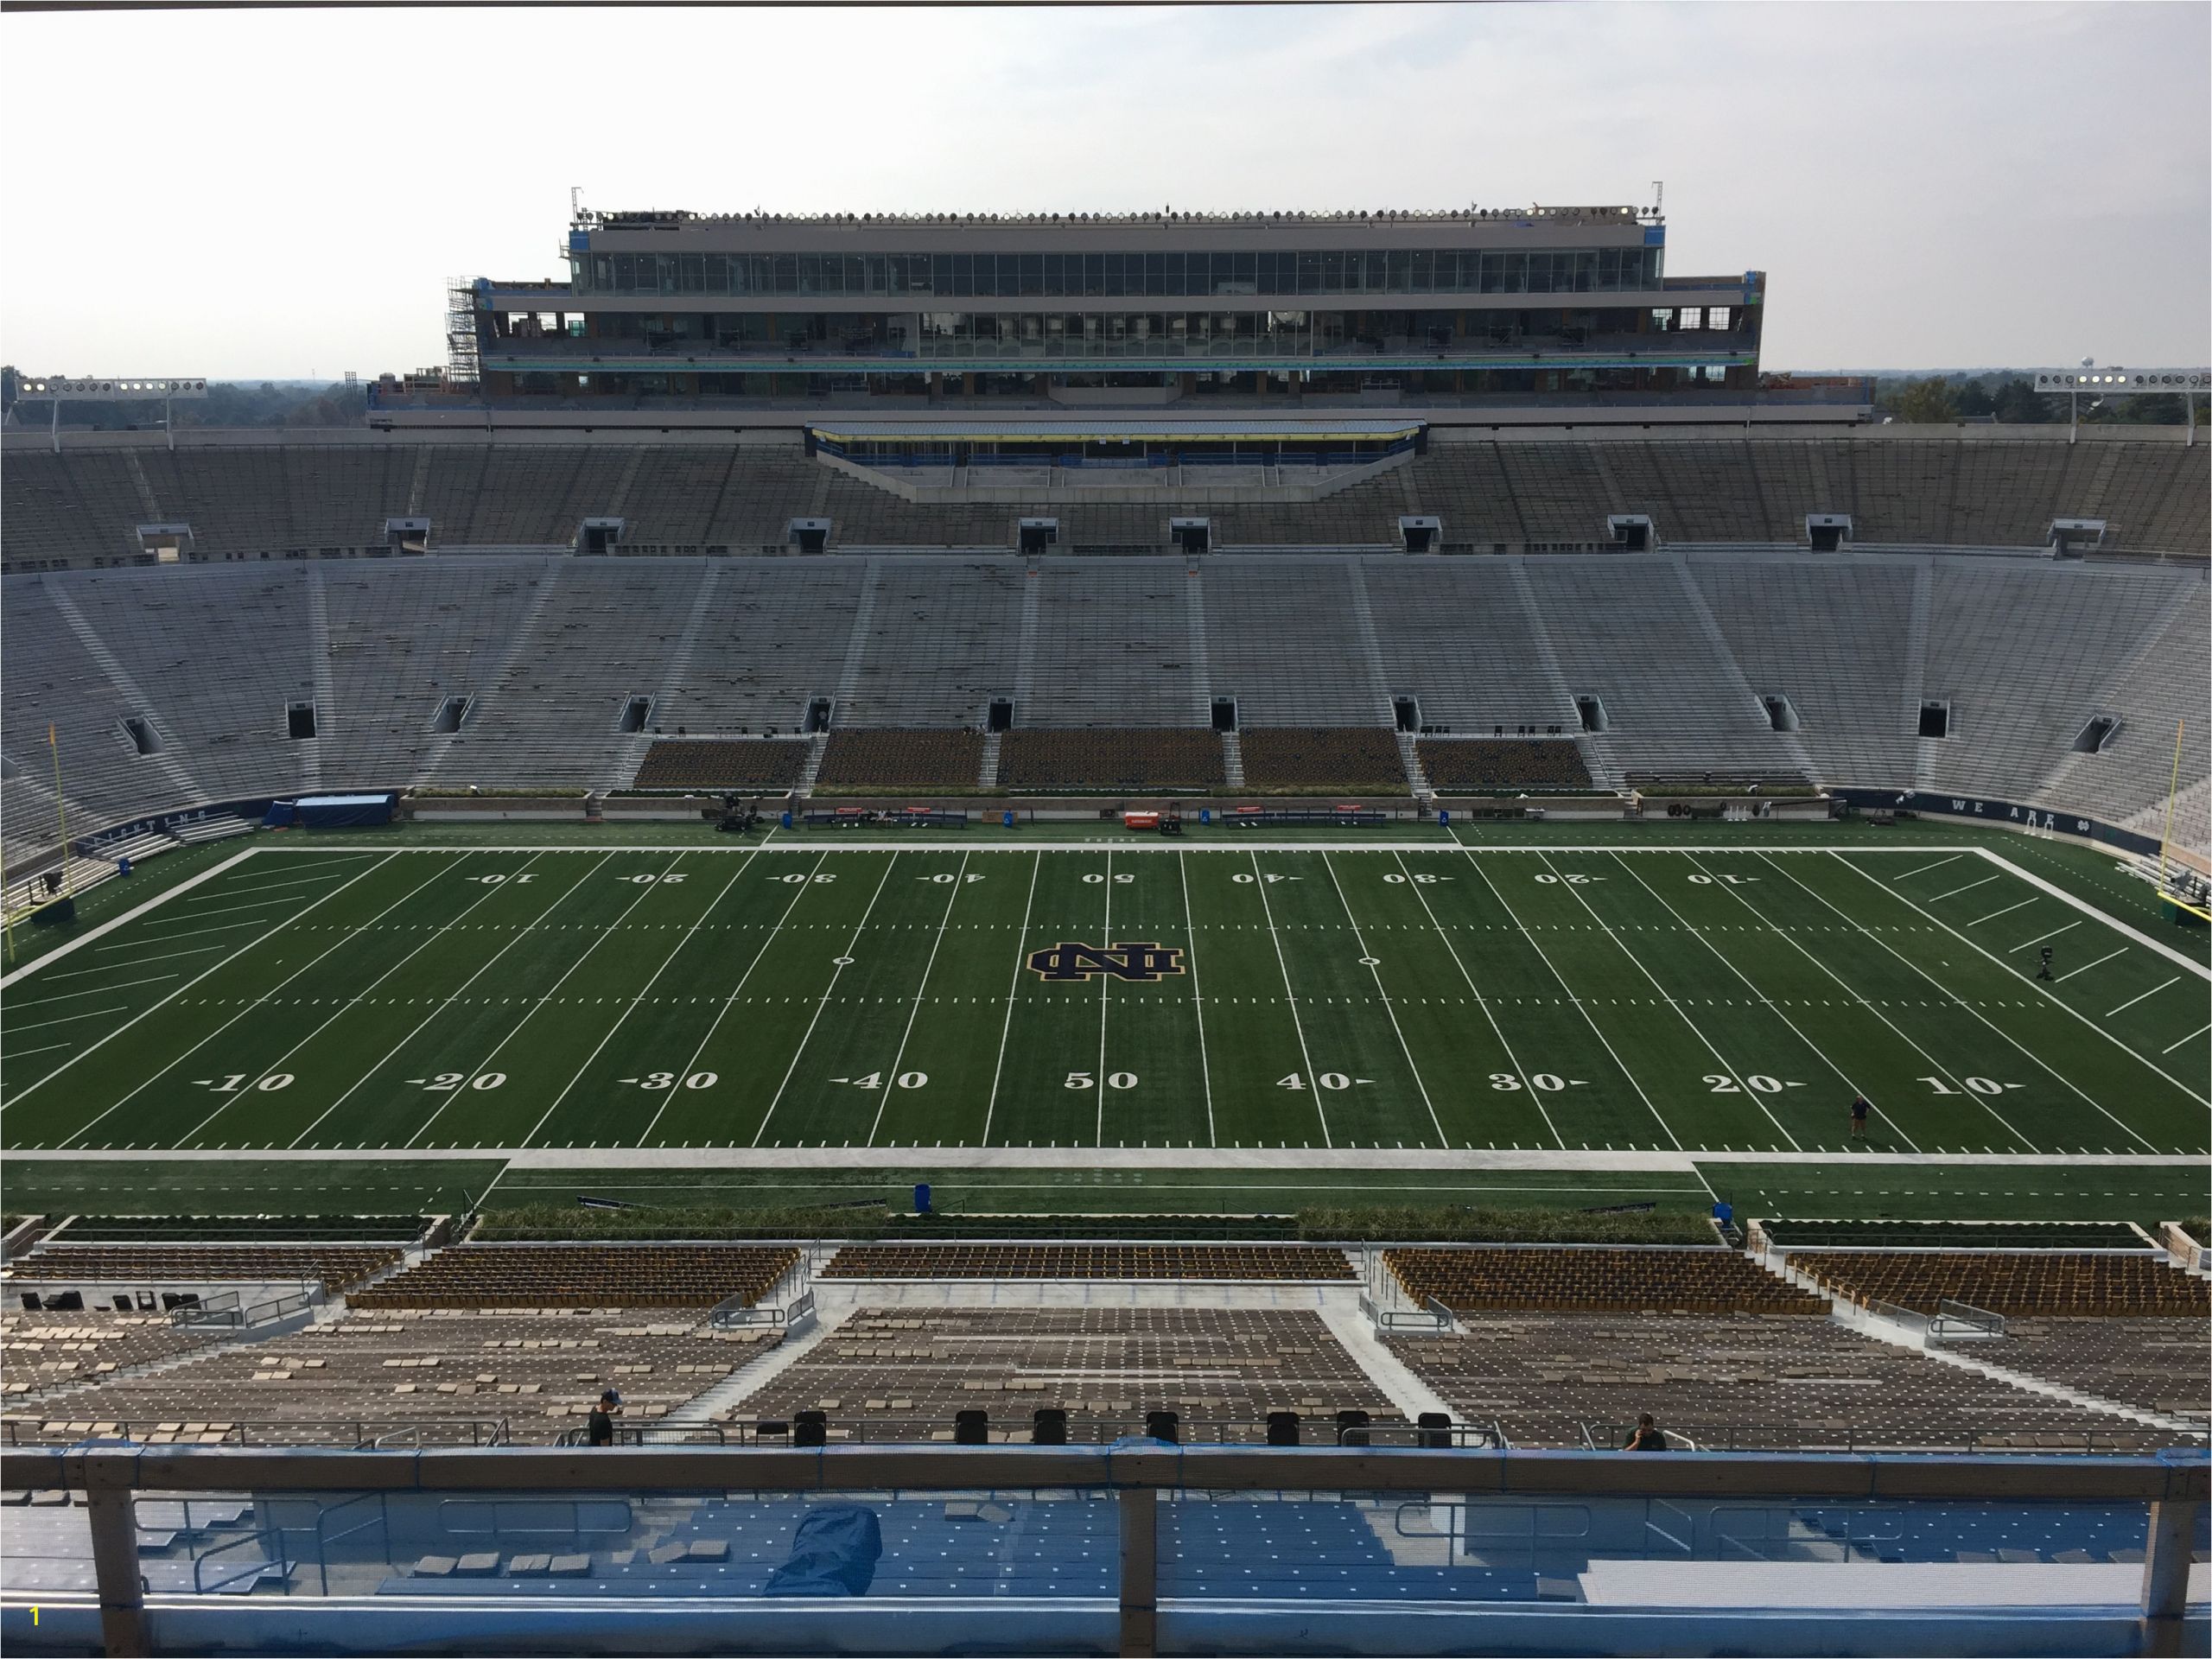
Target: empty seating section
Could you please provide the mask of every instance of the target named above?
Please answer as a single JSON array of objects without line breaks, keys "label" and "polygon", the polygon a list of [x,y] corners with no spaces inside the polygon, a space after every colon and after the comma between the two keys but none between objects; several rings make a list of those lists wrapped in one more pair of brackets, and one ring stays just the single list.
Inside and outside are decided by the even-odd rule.
[{"label": "empty seating section", "polygon": [[437,1252],[351,1300],[357,1308],[460,1308],[493,1306],[706,1308],[734,1296],[750,1306],[797,1263],[799,1253],[789,1247],[704,1243],[614,1245],[464,1244]]},{"label": "empty seating section", "polygon": [[1381,665],[1364,650],[1356,620],[1355,565],[1347,561],[1268,558],[1217,562],[1206,570],[1205,593],[1206,640],[1215,696],[1232,695],[1237,699],[1240,726],[1350,726],[1389,722],[1389,691],[1376,681]]},{"label": "empty seating section", "polygon": [[7,524],[6,562],[9,569],[38,569],[60,560],[78,569],[134,556],[139,550],[136,526],[148,520],[124,454],[99,451],[43,452],[10,437],[0,468],[0,518]]},{"label": "empty seating section", "polygon": [[1457,1312],[1495,1309],[1630,1313],[1766,1313],[1825,1316],[1825,1301],[1776,1277],[1741,1255],[1719,1248],[1591,1248],[1393,1249],[1385,1257],[1400,1286],[1417,1301],[1432,1297]]},{"label": "empty seating section", "polygon": [[1934,1360],[1920,1351],[1864,1338],[1824,1319],[1672,1313],[1611,1314],[1482,1312],[1466,1318],[1463,1335],[1392,1341],[1391,1351],[1466,1421],[1497,1421],[1512,1446],[1575,1448],[1623,1444],[1641,1412],[1708,1450],[1819,1449],[2136,1450],[2177,1443],[2181,1437]]},{"label": "empty seating section", "polygon": [[1225,786],[1222,740],[1213,730],[1104,730],[1053,731],[1017,729],[1002,734],[998,778],[1000,788],[1012,791],[1078,790],[1209,791]]},{"label": "empty seating section", "polygon": [[800,782],[810,747],[805,742],[787,739],[657,739],[652,742],[633,779],[634,787],[789,791]]},{"label": "empty seating section", "polygon": [[627,1420],[654,1421],[705,1390],[776,1342],[774,1333],[709,1330],[639,1308],[540,1309],[520,1313],[360,1312],[265,1341],[231,1344],[171,1368],[81,1388],[10,1412],[13,1432],[22,1438],[58,1441],[123,1434],[153,1444],[236,1441],[348,1446],[390,1436],[404,1443],[545,1443],[576,1428],[603,1388],[619,1390]]},{"label": "empty seating section", "polygon": [[1026,572],[1019,560],[970,561],[890,558],[871,563],[867,626],[859,642],[859,671],[849,686],[838,686],[837,720],[847,726],[982,726],[992,699],[1010,697],[1014,690]]},{"label": "empty seating section", "polygon": [[1418,740],[1417,753],[1424,774],[1435,791],[1544,790],[1588,790],[1592,781],[1576,742],[1560,739],[1426,739]]},{"label": "empty seating section", "polygon": [[[1929,784],[1940,787],[2013,798],[2032,794],[2041,779],[2063,759],[2085,721],[2101,709],[2101,692],[2117,666],[2128,661],[2202,582],[2194,575],[2166,570],[2093,570],[2082,567],[2017,571],[1989,569],[1979,563],[1945,557],[1935,562],[1933,600],[1923,695],[1951,705],[1949,736],[1923,745]],[[2171,756],[2172,730],[2153,735]]]},{"label": "empty seating section", "polygon": [[[2092,433],[2082,442],[1854,436],[1807,440],[1732,436],[1469,442],[1440,427],[1425,454],[1309,502],[1236,504],[1173,499],[1177,483],[1217,484],[1213,468],[1184,467],[1157,500],[1056,503],[1063,549],[1165,547],[1169,516],[1211,517],[1217,547],[1392,545],[1398,516],[1412,511],[1441,517],[1448,545],[1484,551],[1601,542],[1608,513],[1647,512],[1664,541],[1798,543],[1807,512],[1848,512],[1860,543],[1988,547],[2040,545],[2055,515],[2106,519],[2110,545],[2128,552],[2202,559],[2209,538],[2205,448]],[[1009,549],[1022,502],[910,502],[886,486],[828,467],[786,443],[484,441],[456,437],[434,442],[377,436],[364,442],[70,449],[58,455],[32,442],[10,441],[4,470],[10,569],[133,558],[138,523],[190,522],[202,557],[232,558],[380,546],[385,518],[414,513],[432,518],[434,547],[569,545],[584,516],[623,517],[626,547],[665,553],[780,549],[791,517],[830,517],[840,547]],[[912,469],[899,475],[917,485],[955,482],[950,474]],[[1018,483],[1020,475],[970,473],[959,483]]]},{"label": "empty seating section", "polygon": [[788,1420],[797,1410],[824,1411],[833,1438],[857,1425],[874,1438],[951,1438],[954,1413],[976,1408],[987,1412],[993,1437],[1027,1440],[1033,1413],[1043,1408],[1066,1411],[1070,1440],[1111,1439],[1142,1432],[1147,1411],[1175,1411],[1185,1440],[1263,1440],[1268,1411],[1294,1411],[1315,1421],[1308,1438],[1332,1439],[1337,1410],[1367,1410],[1380,1422],[1400,1415],[1315,1313],[1181,1307],[861,1310],[734,1408],[733,1421]]},{"label": "empty seating section", "polygon": [[[626,705],[633,696],[658,697],[709,568],[703,561],[684,561],[663,569],[658,580],[641,582],[628,561],[569,559],[553,562],[481,709],[461,728],[431,772],[434,779],[451,784],[585,785],[601,780],[620,751]],[[651,725],[662,729],[668,723],[656,704]]]},{"label": "empty seating section", "polygon": [[[655,738],[798,735],[830,704],[831,786],[968,788],[967,741],[1001,697],[1014,704],[996,779],[1006,789],[1205,790],[1224,787],[1228,761],[1210,725],[1217,699],[1235,701],[1244,782],[1255,789],[1403,789],[1390,697],[1414,699],[1439,788],[1542,786],[1481,772],[1500,751],[1454,749],[1433,738],[1580,737],[1580,760],[1598,779],[1749,777],[1950,791],[2076,810],[2158,833],[2177,721],[2209,728],[2208,587],[2202,569],[1910,554],[1808,555],[1702,550],[1649,556],[1210,558],[1195,575],[1182,560],[779,557],[671,559],[461,556],[10,575],[0,712],[11,860],[53,838],[44,737],[54,727],[67,775],[72,828],[89,832],[150,812],[321,788],[617,786],[634,775]],[[845,736],[884,729],[943,733],[941,758],[902,778],[885,773],[891,739]],[[791,787],[787,754],[737,756],[783,764],[757,778],[667,778],[664,787]],[[2202,842],[2203,752],[2192,745],[2183,779],[2184,838]],[[1916,737],[1921,698],[1950,703],[1951,736]],[[2101,752],[2075,753],[2076,736],[2098,715],[2120,722]],[[289,737],[287,705],[313,702],[316,737]],[[1573,695],[1603,706],[1603,735],[1585,732]],[[1764,697],[1787,698],[1798,728],[1776,731]]]},{"label": "empty seating section", "polygon": [[619,513],[626,521],[625,541],[627,545],[678,550],[709,544],[714,516],[739,454],[734,448],[657,445],[644,448]]},{"label": "empty seating section", "polygon": [[0,1389],[10,1404],[80,1382],[98,1380],[118,1371],[188,1353],[213,1341],[215,1331],[173,1325],[166,1313],[103,1312],[88,1307],[81,1312],[0,1313],[0,1349],[4,1349],[4,1364],[0,1364]]},{"label": "empty seating section", "polygon": [[[690,659],[671,683],[655,712],[655,725],[665,733],[796,734],[804,727],[810,698],[835,696],[856,617],[867,566],[863,561],[832,557],[811,559],[753,559],[712,563]],[[610,563],[633,582],[643,582],[656,566],[623,560]]]},{"label": "empty seating section", "polygon": [[1753,694],[1745,688],[1732,662],[1705,631],[1682,584],[1681,567],[1673,560],[1590,556],[1526,560],[1526,575],[1546,617],[1561,672],[1572,694],[1602,699],[1610,747],[1655,769],[1745,768],[1782,775],[1799,769]]},{"label": "empty seating section", "polygon": [[1523,728],[1572,733],[1579,728],[1576,709],[1566,689],[1547,668],[1535,642],[1535,626],[1505,562],[1488,559],[1446,561],[1370,558],[1363,565],[1389,692],[1417,697],[1421,726],[1428,729],[1484,735],[1518,734]]},{"label": "empty seating section", "polygon": [[12,810],[6,817],[11,850],[22,835],[34,845],[53,847],[57,840],[48,740],[49,728],[55,733],[65,766],[70,817],[75,824],[86,825],[128,817],[145,805],[185,804],[202,794],[186,775],[168,776],[155,759],[139,755],[122,726],[125,718],[145,714],[162,737],[176,737],[159,709],[141,710],[76,636],[52,594],[57,590],[73,592],[79,578],[10,577],[4,587],[4,696],[0,696],[0,721],[4,721],[5,753],[22,772],[13,780],[9,805],[20,809],[35,794],[37,808],[20,817]]},{"label": "empty seating section", "polygon": [[909,729],[855,730],[840,728],[830,734],[817,778],[817,785],[829,787],[892,790],[931,789],[969,790],[977,786],[983,758],[983,734],[978,731]]},{"label": "empty seating section", "polygon": [[125,1289],[162,1284],[318,1282],[333,1294],[346,1292],[400,1262],[404,1253],[394,1246],[333,1244],[73,1244],[58,1243],[41,1245],[10,1263],[6,1277],[16,1283],[111,1285]]},{"label": "empty seating section", "polygon": [[2098,1315],[2112,1317],[2204,1316],[2212,1313],[2212,1282],[2171,1266],[2164,1253],[1915,1251],[1884,1252],[1821,1249],[1793,1252],[1789,1263],[1826,1287],[1859,1303],[1879,1301],[1932,1315],[1944,1298],[2001,1315]]},{"label": "empty seating section", "polygon": [[1908,660],[1917,565],[1848,558],[1809,564],[1801,558],[1745,556],[1734,559],[1690,557],[1687,563],[1754,694],[1787,698],[1796,715],[1804,747],[1828,779],[1868,785],[1913,786],[1916,766],[1916,707],[1910,706],[1914,664]]},{"label": "empty seating section", "polygon": [[1039,1243],[1033,1245],[855,1245],[843,1248],[820,1273],[822,1279],[969,1279],[1287,1281],[1354,1281],[1357,1276],[1342,1249],[1323,1247],[1277,1245],[1141,1245]]},{"label": "empty seating section", "polygon": [[214,800],[295,789],[302,782],[304,746],[287,739],[287,704],[313,700],[316,690],[308,639],[305,572],[296,565],[186,571],[162,569],[96,572],[68,578],[68,594],[107,652],[157,707],[162,728],[178,745],[177,759]]},{"label": "empty seating section", "polygon": [[[2081,712],[2116,715],[2122,724],[2095,754],[2068,753],[2043,782],[2040,792],[2056,802],[2111,821],[2145,806],[2153,810],[2161,833],[2177,725],[2186,721],[2190,730],[2199,730],[2203,713],[2199,690],[2212,682],[2212,612],[2205,583],[2191,583],[2135,654],[2094,693]],[[2189,836],[2180,836],[2178,813],[2177,839],[2195,847],[2207,847],[2201,805]]]},{"label": "empty seating section", "polygon": [[[1023,641],[1015,690],[1017,722],[1032,728],[1169,726],[1203,724],[1209,717],[1203,677],[1193,669],[1193,654],[1205,642],[1193,637],[1188,591],[1196,581],[1182,561],[1144,558],[1090,562],[1062,558],[1039,562],[1035,637]],[[1217,664],[1213,684],[1223,684]]]},{"label": "empty seating section", "polygon": [[2202,1318],[2030,1318],[2009,1319],[2003,1339],[1961,1344],[1963,1354],[2081,1392],[2211,1427],[2212,1407],[2207,1401],[2206,1326]]},{"label": "empty seating section", "polygon": [[1259,728],[1245,729],[1240,739],[1245,783],[1255,790],[1330,790],[1402,793],[1408,786],[1404,766],[1394,732],[1375,728]]},{"label": "empty seating section", "polygon": [[330,639],[329,674],[337,709],[318,712],[325,783],[386,787],[415,780],[440,746],[435,727],[448,699],[464,699],[471,721],[484,714],[493,681],[545,569],[540,563],[515,559],[442,556],[435,560],[321,564],[314,572],[323,585]]}]

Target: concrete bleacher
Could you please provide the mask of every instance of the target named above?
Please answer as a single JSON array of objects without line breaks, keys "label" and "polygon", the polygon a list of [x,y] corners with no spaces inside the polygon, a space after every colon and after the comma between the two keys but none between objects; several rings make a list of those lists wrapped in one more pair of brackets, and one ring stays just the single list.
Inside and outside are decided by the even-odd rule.
[{"label": "concrete bleacher", "polygon": [[[1599,543],[1609,513],[1646,512],[1665,541],[1797,543],[1807,512],[1849,513],[1861,543],[1988,547],[2038,545],[2053,516],[2105,518],[2111,548],[2132,554],[2202,559],[2208,542],[2206,449],[2137,432],[2089,431],[2075,445],[2042,435],[1865,433],[1808,439],[1728,435],[1476,440],[1442,428],[1423,454],[1306,502],[1217,502],[1178,497],[1182,484],[1219,486],[1208,467],[1163,472],[1157,500],[1060,502],[1063,548],[1165,548],[1169,515],[1211,517],[1217,546],[1389,546],[1407,512],[1440,516],[1448,544],[1490,552]],[[5,485],[10,569],[132,559],[138,523],[190,522],[203,557],[249,558],[379,546],[385,518],[429,516],[434,547],[568,545],[584,516],[623,517],[626,548],[673,554],[780,548],[792,516],[831,518],[838,546],[1010,549],[1014,505],[908,499],[886,486],[808,457],[791,442],[625,441],[316,441],[168,448],[151,436],[54,453],[26,437],[10,442]],[[1128,476],[1054,474],[1080,486]],[[1013,482],[986,469],[969,469],[972,483]]]},{"label": "concrete bleacher", "polygon": [[596,1307],[358,1312],[260,1342],[228,1343],[175,1365],[53,1394],[10,1412],[10,1430],[19,1440],[54,1441],[124,1435],[151,1443],[220,1443],[251,1425],[248,1438],[261,1443],[350,1446],[372,1434],[412,1427],[425,1440],[480,1443],[496,1425],[509,1443],[550,1443],[576,1427],[605,1387],[622,1393],[626,1417],[654,1421],[683,1406],[776,1342],[779,1332],[717,1330],[655,1308]]},{"label": "concrete bleacher", "polygon": [[992,699],[1012,697],[1017,672],[1026,570],[1020,560],[879,559],[869,563],[863,604],[865,624],[856,629],[849,677],[838,664],[836,719],[842,727],[982,727]]},{"label": "concrete bleacher", "polygon": [[[829,706],[830,730],[980,730],[1001,697],[1014,705],[999,768],[958,773],[1010,788],[1403,787],[1389,771],[1287,779],[1268,772],[1270,732],[1363,728],[1391,741],[1395,698],[1412,699],[1428,735],[1570,737],[1599,787],[1640,777],[1738,776],[1955,791],[2134,819],[2164,802],[2176,721],[2207,727],[2207,582],[2202,569],[1908,553],[1807,554],[1704,548],[1654,554],[1486,557],[900,557],[588,558],[549,555],[239,563],[9,575],[0,734],[11,861],[50,842],[49,722],[60,740],[73,827],[86,831],[158,811],[317,789],[475,785],[613,788],[630,783],[656,739],[799,734]],[[1244,773],[1210,730],[1217,699],[1234,701]],[[1953,736],[1916,737],[1923,697],[1951,702]],[[2102,753],[2075,753],[2075,734],[2096,714],[2120,722]],[[289,703],[315,704],[316,738],[287,736]],[[1585,733],[1573,696],[1602,698],[1606,730]],[[1798,729],[1776,731],[1762,697],[1788,697]],[[159,751],[140,754],[124,719],[143,718]],[[2185,757],[2184,799],[2204,782],[2201,749]],[[1147,729],[1163,756],[1116,750]],[[620,729],[631,699],[650,700],[641,728]],[[448,703],[467,709],[458,731],[437,728]],[[962,787],[940,766],[913,786]]]},{"label": "concrete bleacher", "polygon": [[1746,680],[1756,695],[1787,696],[1800,718],[1802,745],[1825,777],[1910,788],[1916,779],[1917,664],[1910,661],[1915,584],[1926,577],[1915,566],[1855,560],[1810,563],[1802,558],[1745,556],[1732,558],[1691,558],[1686,562]]},{"label": "concrete bleacher", "polygon": [[2036,1450],[2140,1449],[2179,1443],[2178,1436],[1858,1334],[1822,1317],[1665,1313],[1581,1313],[1527,1309],[1467,1314],[1456,1337],[1393,1340],[1390,1350],[1465,1420],[1497,1421],[1513,1446],[1580,1448],[1586,1425],[1599,1445],[1619,1446],[1641,1412],[1652,1411],[1662,1425],[1709,1449],[1857,1448]]},{"label": "concrete bleacher", "polygon": [[[1935,786],[2013,798],[2032,793],[2044,778],[2063,763],[2085,721],[2102,709],[2101,695],[2117,668],[2132,661],[2204,585],[2187,573],[2159,570],[2090,570],[2080,566],[2029,570],[1992,569],[1963,559],[1936,560],[1923,696],[1950,702],[1950,736],[1921,742],[1923,769]],[[2172,724],[2146,716],[2146,737],[2171,758]],[[2183,641],[2161,641],[2181,658]]]},{"label": "concrete bleacher", "polygon": [[1444,561],[1370,558],[1363,565],[1389,694],[1416,697],[1422,727],[1471,735],[1515,734],[1525,728],[1571,734],[1580,728],[1572,698],[1539,647],[1533,620],[1507,562],[1485,558]]},{"label": "concrete bleacher", "polygon": [[1316,1312],[1268,1309],[1161,1306],[862,1308],[717,1420],[738,1424],[789,1420],[798,1410],[822,1410],[833,1437],[856,1428],[872,1439],[951,1440],[956,1411],[982,1409],[995,1437],[1028,1440],[1033,1414],[1040,1408],[1066,1411],[1070,1440],[1090,1440],[1141,1432],[1148,1411],[1174,1411],[1185,1440],[1262,1441],[1268,1411],[1288,1410],[1315,1417],[1332,1440],[1337,1410],[1366,1410],[1378,1421],[1396,1420],[1398,1411]]},{"label": "concrete bleacher", "polygon": [[[1014,690],[1017,722],[1023,727],[1184,727],[1203,725],[1211,718],[1196,655],[1206,645],[1203,632],[1193,626],[1195,578],[1182,560],[1135,558],[1096,562],[1060,557],[1039,562],[1033,636],[1025,620]],[[1224,671],[1217,665],[1211,683],[1221,686]]]},{"label": "concrete bleacher", "polygon": [[1598,555],[1526,559],[1522,565],[1532,594],[1541,612],[1569,695],[1600,698],[1606,724],[1602,749],[1649,769],[1694,775],[1701,769],[1753,771],[1777,777],[1801,769],[1801,750],[1771,728],[1766,711],[1720,641],[1707,633],[1686,583],[1683,565],[1676,559]]}]

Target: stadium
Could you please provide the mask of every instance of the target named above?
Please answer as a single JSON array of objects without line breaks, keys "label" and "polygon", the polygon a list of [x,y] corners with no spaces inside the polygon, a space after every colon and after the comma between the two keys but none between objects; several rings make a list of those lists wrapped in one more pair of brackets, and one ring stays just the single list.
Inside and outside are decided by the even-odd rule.
[{"label": "stadium", "polygon": [[1656,207],[1418,212],[780,217],[577,212],[561,278],[454,282],[442,368],[373,385],[359,424],[269,429],[179,423],[205,379],[12,376],[1,443],[6,1295],[0,1629],[12,1651],[2086,1652],[2183,1653],[2207,1640],[2206,1527],[2212,515],[2200,367],[2038,370],[2039,397],[2179,400],[2181,424],[1886,423],[1867,379],[1763,372],[1765,275],[1672,276]]}]

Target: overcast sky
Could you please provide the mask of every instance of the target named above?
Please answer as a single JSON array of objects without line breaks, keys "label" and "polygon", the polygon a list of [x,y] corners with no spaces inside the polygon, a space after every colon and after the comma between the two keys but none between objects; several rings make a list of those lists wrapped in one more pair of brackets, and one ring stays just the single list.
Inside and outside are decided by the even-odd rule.
[{"label": "overcast sky", "polygon": [[448,276],[555,276],[572,184],[591,207],[783,211],[1241,209],[1645,202],[1663,179],[1671,274],[1769,272],[1769,368],[2202,362],[2212,354],[2212,141],[2206,120],[2212,9],[2202,4],[1656,3],[1016,10],[620,10],[37,15],[0,17],[12,139],[0,164],[0,357],[35,372],[335,378],[442,361],[442,289]]}]

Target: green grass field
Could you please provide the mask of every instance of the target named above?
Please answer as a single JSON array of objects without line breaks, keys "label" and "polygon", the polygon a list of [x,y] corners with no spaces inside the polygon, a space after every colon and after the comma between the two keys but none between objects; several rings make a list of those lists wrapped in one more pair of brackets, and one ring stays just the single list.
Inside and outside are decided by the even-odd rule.
[{"label": "green grass field", "polygon": [[[231,850],[125,910],[111,887],[71,940],[10,976],[0,1014],[0,1127],[13,1208],[45,1192],[89,1207],[145,1209],[147,1154],[179,1151],[168,1198],[226,1192],[224,1167],[257,1154],[270,1208],[296,1211],[316,1192],[441,1195],[489,1182],[519,1198],[636,1185],[770,1185],[779,1202],[877,1192],[931,1178],[967,1208],[1286,1210],[1323,1202],[1702,1202],[1717,1191],[1798,1214],[1891,1213],[1904,1193],[1923,1208],[2044,1214],[2093,1192],[2127,1214],[2202,1190],[2212,1066],[2201,941],[2162,926],[2107,860],[2037,842],[1911,834],[1743,836],[1708,824],[1700,836],[1548,832],[1520,843],[1388,832],[1385,842],[1096,841],[983,833],[888,847],[828,840],[550,842],[449,844],[411,835]],[[1877,1106],[1866,1139],[1853,1141],[1846,1105],[1859,1091]],[[2041,944],[2054,950],[2052,982],[2034,979]]]}]

